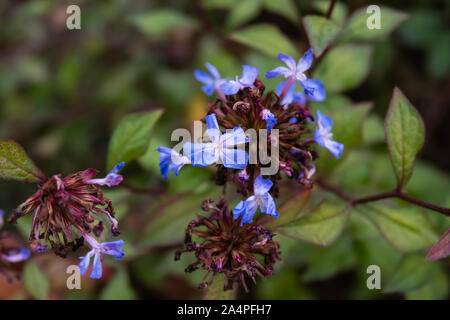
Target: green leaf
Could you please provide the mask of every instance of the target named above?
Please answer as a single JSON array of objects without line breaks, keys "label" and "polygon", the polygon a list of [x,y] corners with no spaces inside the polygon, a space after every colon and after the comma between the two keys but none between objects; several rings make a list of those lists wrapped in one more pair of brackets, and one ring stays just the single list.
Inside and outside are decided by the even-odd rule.
[{"label": "green leaf", "polygon": [[261,4],[260,0],[241,0],[237,5],[233,7],[227,18],[226,24],[229,29],[234,28],[245,23],[249,21],[255,17],[259,14],[261,8]]},{"label": "green leaf", "polygon": [[314,55],[316,58],[321,56],[325,49],[335,40],[341,29],[339,25],[333,21],[321,16],[313,15],[309,15],[302,18],[303,22],[310,44],[314,50]]},{"label": "green leaf", "polygon": [[387,113],[385,121],[385,132],[388,148],[395,174],[397,179],[398,185],[402,187],[406,185],[412,175],[416,153],[422,148],[424,142],[425,132],[423,120],[417,111],[404,95],[400,89],[396,87],[394,90]]},{"label": "green leaf", "polygon": [[447,299],[448,294],[449,290],[449,281],[447,273],[440,269],[439,272],[430,279],[425,285],[420,288],[407,293],[406,298],[409,300],[443,300]]},{"label": "green leaf", "polygon": [[372,50],[371,46],[354,44],[345,44],[334,47],[324,58],[322,62],[317,67],[313,74],[312,78],[319,79],[323,82],[328,92],[336,92],[348,90],[358,87],[364,80],[367,76],[370,70],[370,63],[372,54]]},{"label": "green leaf", "polygon": [[298,10],[293,0],[279,0],[275,1],[271,0],[263,0],[263,4],[265,9],[270,12],[278,14],[286,18],[295,24],[299,21],[299,17]]},{"label": "green leaf", "polygon": [[429,280],[439,272],[439,265],[435,262],[425,260],[425,256],[422,254],[410,254],[405,256],[396,268],[396,269],[390,280],[385,287],[384,292],[388,293],[397,292],[407,292],[421,287]]},{"label": "green leaf", "polygon": [[0,140],[0,178],[6,179],[10,179],[33,183],[41,182],[45,179],[45,175],[41,171],[28,156],[22,147],[14,141],[10,141]]},{"label": "green leaf", "polygon": [[262,52],[270,56],[276,57],[280,52],[295,58],[299,57],[298,51],[288,38],[276,26],[268,24],[257,24],[235,32],[230,35],[231,39],[245,45]]},{"label": "green leaf", "polygon": [[[352,100],[348,97],[346,95],[340,94],[327,93],[327,96],[325,100],[320,102],[318,101],[311,102],[314,112],[318,109],[319,110],[323,113],[328,114],[328,112],[336,110],[341,108],[350,106],[352,104]],[[383,134],[383,140],[384,138],[384,132]]]},{"label": "green leaf", "polygon": [[257,298],[264,300],[278,300],[282,299],[289,300],[310,300],[315,298],[302,283],[302,277],[297,270],[288,269],[287,267],[284,267],[262,281],[257,281]]},{"label": "green leaf", "polygon": [[373,106],[373,102],[363,102],[344,108],[340,108],[340,109],[330,113],[334,123],[332,130],[334,139],[339,142],[344,144],[347,150],[360,145],[362,141],[362,129],[366,118]]},{"label": "green leaf", "polygon": [[225,280],[225,276],[223,274],[219,273],[215,275],[215,277],[213,282],[209,287],[205,289],[203,296],[203,300],[235,300],[235,290],[233,289],[228,290],[224,291]]},{"label": "green leaf", "polygon": [[450,255],[450,229],[448,229],[441,237],[438,241],[430,250],[427,256],[428,261],[429,260],[433,260],[442,259]]},{"label": "green leaf", "polygon": [[402,22],[407,19],[407,14],[403,12],[387,7],[381,7],[381,29],[369,29],[367,26],[367,20],[373,13],[366,13],[366,7],[364,7],[355,11],[350,18],[343,31],[339,39],[341,41],[371,40],[385,36],[394,30]]},{"label": "green leaf", "polygon": [[134,15],[129,18],[129,22],[138,28],[143,33],[151,37],[162,37],[167,33],[175,29],[196,29],[198,26],[198,22],[194,19],[178,11],[167,9],[162,9],[150,12],[142,13]]},{"label": "green leaf", "polygon": [[227,9],[232,8],[238,4],[239,0],[203,0],[202,2],[202,6],[206,9]]},{"label": "green leaf", "polygon": [[28,291],[34,298],[44,300],[48,298],[49,291],[50,287],[49,281],[47,277],[39,268],[34,262],[30,261],[30,262],[26,263],[23,273],[23,277],[25,286]]},{"label": "green leaf", "polygon": [[105,300],[132,300],[137,298],[137,294],[133,289],[130,282],[128,275],[125,269],[121,269],[115,273],[113,277],[109,282],[101,294],[100,299]]},{"label": "green leaf", "polygon": [[352,239],[347,236],[342,236],[336,243],[324,248],[315,248],[311,256],[308,260],[306,272],[302,276],[303,281],[307,282],[312,281],[324,280],[332,277],[346,270],[348,270],[355,266],[357,262],[355,251],[353,247]]},{"label": "green leaf", "polygon": [[176,241],[182,241],[188,223],[193,220],[196,214],[203,214],[200,208],[203,199],[217,199],[221,191],[220,187],[211,186],[207,191],[199,194],[188,193],[168,196],[168,195],[161,196],[149,211],[149,215],[151,215],[151,219],[148,224],[142,232],[141,246],[145,246],[156,245],[175,242]]},{"label": "green leaf", "polygon": [[145,154],[150,141],[152,129],[164,111],[160,110],[156,110],[154,111],[144,112],[127,115],[120,121],[111,138],[108,151],[107,168],[110,169],[115,165],[123,161],[128,162],[133,160]]},{"label": "green leaf", "polygon": [[[331,15],[331,20],[332,20],[340,25],[344,25],[347,15],[347,8],[345,4],[341,2],[336,2]],[[316,0],[312,2],[312,7],[322,14],[324,15],[327,13],[330,6],[330,0]]]},{"label": "green leaf", "polygon": [[379,143],[385,141],[384,136],[384,124],[382,118],[377,115],[373,114],[373,115],[368,116],[364,124],[363,129],[363,144],[368,145]]},{"label": "green leaf", "polygon": [[343,203],[337,204],[324,201],[319,204],[312,212],[292,222],[282,226],[277,229],[281,234],[319,246],[327,246],[333,243],[339,236],[342,232],[345,226],[349,216],[349,208]]},{"label": "green leaf", "polygon": [[273,229],[277,227],[290,222],[296,218],[301,214],[303,209],[308,202],[311,193],[310,189],[305,189],[296,193],[291,197],[284,202],[278,207],[279,215],[279,220],[269,215],[263,216],[272,220],[272,223],[266,226],[270,229]]},{"label": "green leaf", "polygon": [[373,204],[371,205],[364,205],[357,207],[357,210],[364,214],[372,221],[382,234],[387,241],[395,248],[404,252],[412,252],[422,250],[431,247],[438,239],[437,235],[427,215],[419,208],[410,206],[404,207],[390,207],[380,204]]}]

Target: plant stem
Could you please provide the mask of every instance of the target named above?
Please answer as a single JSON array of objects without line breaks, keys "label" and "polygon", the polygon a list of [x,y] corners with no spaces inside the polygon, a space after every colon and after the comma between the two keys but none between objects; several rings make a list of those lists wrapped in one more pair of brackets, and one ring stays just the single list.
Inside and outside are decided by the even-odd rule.
[{"label": "plant stem", "polygon": [[365,197],[359,198],[353,198],[338,188],[334,186],[330,185],[326,183],[321,180],[316,181],[322,188],[331,192],[348,202],[352,206],[372,202],[384,199],[393,198],[397,198],[424,208],[426,208],[445,215],[450,217],[450,208],[446,208],[429,203],[412,197],[408,195],[402,190],[398,188],[391,191],[387,192],[380,193]]},{"label": "plant stem", "polygon": [[295,83],[296,79],[296,78],[292,76],[293,77],[289,77],[285,84],[285,85],[279,97],[280,104],[282,102],[285,96],[293,84]]},{"label": "plant stem", "polygon": [[336,3],[336,0],[332,0],[329,7],[327,12],[325,16],[326,19],[329,19],[331,16],[333,10]]}]

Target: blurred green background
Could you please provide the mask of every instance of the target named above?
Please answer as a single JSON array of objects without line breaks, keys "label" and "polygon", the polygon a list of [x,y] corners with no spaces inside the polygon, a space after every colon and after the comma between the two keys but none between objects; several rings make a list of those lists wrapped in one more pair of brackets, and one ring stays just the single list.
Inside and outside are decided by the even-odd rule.
[{"label": "blurred green background", "polygon": [[[30,263],[38,265],[44,283],[37,292],[19,282],[8,285],[0,276],[0,298],[105,299],[131,299],[202,298],[197,287],[203,272],[185,275],[183,271],[189,258],[174,263],[172,250],[183,239],[185,225],[198,214],[201,200],[215,197],[221,190],[214,185],[213,172],[206,169],[184,168],[180,177],[165,182],[159,175],[157,146],[171,146],[170,132],[179,127],[190,128],[192,121],[205,116],[208,100],[193,77],[193,70],[208,61],[217,67],[224,77],[232,77],[241,73],[241,64],[252,64],[260,69],[260,77],[270,91],[280,80],[265,80],[263,74],[277,65],[276,54],[284,49],[294,51],[299,58],[310,46],[301,17],[327,12],[328,1],[274,0],[170,0],[153,1],[135,0],[84,1],[37,0],[31,1],[9,0],[0,2],[0,138],[17,140],[46,174],[62,173],[66,174],[92,167],[104,173],[109,139],[119,120],[131,112],[164,109],[164,113],[154,129],[148,152],[137,161],[129,164],[124,171],[125,185],[106,192],[114,200],[126,245],[126,258],[120,262],[105,260],[105,277],[98,282],[83,276],[81,290],[67,290],[65,267],[78,262],[75,255],[64,260],[49,253],[33,257]],[[374,106],[362,128],[363,138],[333,172],[323,172],[322,176],[339,185],[355,196],[393,188],[395,181],[384,142],[383,120],[394,85],[399,86],[423,117],[426,125],[426,141],[413,177],[407,189],[415,197],[443,206],[450,206],[450,125],[450,32],[448,23],[450,1],[382,1],[382,5],[406,12],[409,16],[392,34],[360,42],[372,49],[364,64],[358,57],[347,59],[336,72],[352,67],[362,72],[361,80],[340,90],[328,90],[328,101],[313,106],[335,111],[361,101],[373,101]],[[287,299],[367,299],[411,298],[442,299],[448,297],[448,262],[424,265],[424,253],[404,254],[392,248],[366,219],[353,215],[347,228],[338,241],[324,249],[280,237],[283,259],[275,275],[259,282],[248,294],[240,292],[240,298]],[[0,180],[0,207],[9,212],[35,191],[35,186]],[[378,1],[339,1],[331,17],[341,24],[356,10]],[[383,290],[368,290],[365,284],[367,265],[380,264],[383,274]],[[81,30],[67,30],[66,25],[66,7],[75,3],[81,7]],[[442,234],[450,222],[431,212],[432,225]],[[25,218],[16,227],[26,240],[30,229]],[[324,193],[318,189],[311,198],[320,199]],[[250,28],[264,25],[263,33]]]}]

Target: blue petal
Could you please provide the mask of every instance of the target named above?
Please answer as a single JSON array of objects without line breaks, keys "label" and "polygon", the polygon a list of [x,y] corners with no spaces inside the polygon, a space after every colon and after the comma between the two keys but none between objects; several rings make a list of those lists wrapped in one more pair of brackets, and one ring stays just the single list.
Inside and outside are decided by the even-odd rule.
[{"label": "blue petal", "polygon": [[232,149],[224,148],[221,157],[222,162],[224,166],[228,168],[239,169],[243,169],[247,166],[249,158],[249,157],[248,153],[244,150],[238,149]]},{"label": "blue petal", "polygon": [[277,123],[277,118],[273,117],[271,117],[267,119],[266,122],[267,129],[267,133],[271,133],[270,132],[272,129]]},{"label": "blue petal", "polygon": [[217,118],[215,113],[213,113],[205,116],[206,124],[206,128],[209,129],[215,129],[220,130],[218,123]]},{"label": "blue petal", "polygon": [[90,263],[90,259],[92,256],[94,252],[94,250],[90,250],[86,255],[86,256],[80,258],[82,261],[79,263],[79,267],[81,275],[84,275],[86,272],[88,268]]},{"label": "blue petal", "polygon": [[303,93],[295,93],[293,99],[296,102],[298,102],[304,105],[306,104],[306,95]]},{"label": "blue petal", "polygon": [[215,163],[218,159],[216,155],[216,151],[212,143],[192,143],[188,142],[183,145],[183,151],[186,157],[189,159],[193,166],[203,167]]},{"label": "blue petal", "polygon": [[94,256],[93,265],[92,271],[90,275],[90,278],[95,279],[100,279],[102,276],[102,265],[101,261],[100,252],[96,252]]},{"label": "blue petal", "polygon": [[246,211],[244,215],[242,220],[241,225],[247,223],[251,223],[253,220],[254,215],[256,212],[258,208],[258,204],[255,196],[250,196],[245,202]]},{"label": "blue petal", "polygon": [[273,184],[273,182],[269,179],[265,179],[260,175],[255,179],[254,186],[254,191],[255,195],[261,195],[268,192],[271,188]]},{"label": "blue petal", "polygon": [[298,119],[295,117],[293,117],[289,119],[289,123],[294,124],[298,122]]},{"label": "blue petal", "polygon": [[2,258],[7,261],[13,263],[17,263],[25,260],[29,258],[30,256],[30,251],[24,247],[21,247],[19,252],[16,251],[12,251],[7,254],[2,254],[1,257]]},{"label": "blue petal", "polygon": [[341,155],[344,149],[344,145],[340,143],[330,140],[326,140],[325,142],[325,146],[331,153],[335,158],[339,158]]},{"label": "blue petal", "polygon": [[289,69],[294,70],[296,69],[296,63],[295,59],[287,55],[280,53],[278,56],[278,60],[283,62],[287,65]]},{"label": "blue petal", "polygon": [[323,101],[326,99],[326,95],[325,88],[322,82],[318,80],[316,80],[306,79],[306,80],[301,82],[301,83],[304,88],[304,92],[308,99],[312,101]]},{"label": "blue petal", "polygon": [[160,152],[159,161],[160,173],[161,171],[161,176],[167,180],[168,180],[168,175],[170,171],[174,170],[175,172],[175,176],[179,175],[178,174],[178,171],[183,167],[185,163],[180,161],[180,163],[175,164],[173,161],[172,157],[179,157],[181,158],[182,156],[174,150],[166,147],[158,147],[156,151]]},{"label": "blue petal", "polygon": [[318,127],[316,127],[315,132],[314,139],[320,146],[325,147],[325,141],[322,136],[320,132]]},{"label": "blue petal", "polygon": [[245,201],[240,201],[237,206],[233,209],[233,215],[234,219],[236,219],[240,216],[242,216],[241,225],[252,222],[253,221],[253,217],[258,207],[258,205],[255,199],[255,196],[251,196]]},{"label": "blue petal", "polygon": [[208,84],[201,87],[202,91],[203,91],[209,96],[211,96],[213,93],[215,89],[215,87],[214,83],[210,83],[212,84]]},{"label": "blue petal", "polygon": [[222,135],[220,140],[223,146],[227,148],[244,144],[249,142],[249,139],[247,138],[243,129],[239,127],[235,127],[231,132],[228,129],[226,133]]},{"label": "blue petal", "polygon": [[299,61],[297,67],[297,71],[302,72],[306,71],[307,70],[311,67],[313,60],[313,48],[310,48],[303,56]]},{"label": "blue petal", "polygon": [[114,167],[110,172],[111,173],[117,173],[124,167],[125,163],[126,162],[121,161],[123,162],[121,162]]},{"label": "blue petal", "polygon": [[120,260],[125,254],[123,250],[124,241],[122,240],[117,240],[119,241],[107,242],[100,244],[105,251],[106,255],[107,254],[115,257],[116,260]]},{"label": "blue petal", "polygon": [[244,201],[240,201],[233,210],[233,216],[235,220],[240,216],[244,216],[245,212],[246,212],[246,208],[245,203]]},{"label": "blue petal", "polygon": [[[293,102],[294,101],[295,83],[293,83],[286,94],[281,103],[281,105],[287,105]],[[277,86],[276,91],[277,95],[280,96],[284,88],[287,81],[283,81]]]},{"label": "blue petal", "polygon": [[253,86],[254,83],[257,77],[259,70],[258,68],[251,66],[247,65],[243,65],[243,74],[241,79],[240,80],[241,84],[245,85],[246,86]]},{"label": "blue petal", "polygon": [[213,78],[217,80],[220,79],[220,75],[216,67],[215,67],[208,62],[206,62],[205,65],[206,67],[213,77]]},{"label": "blue petal", "polygon": [[333,122],[331,117],[325,116],[327,115],[321,115],[323,114],[319,111],[321,110],[317,110],[317,124],[325,130],[329,132],[331,131]]},{"label": "blue petal", "polygon": [[221,85],[220,88],[225,95],[231,95],[236,93],[240,90],[241,86],[242,85],[238,82],[233,80],[228,80]]},{"label": "blue petal", "polygon": [[203,71],[199,70],[195,70],[194,73],[195,78],[200,82],[208,85],[212,83],[213,82],[213,78],[208,74]]},{"label": "blue petal", "polygon": [[273,197],[268,193],[264,196],[263,200],[264,199],[263,203],[262,203],[260,208],[262,213],[265,213],[273,216],[277,218],[278,220],[279,216],[279,215],[276,209],[276,206]]},{"label": "blue petal", "polygon": [[278,67],[266,73],[266,78],[271,78],[276,77],[282,75],[286,78],[287,78],[293,74],[293,72],[289,69],[285,67]]}]

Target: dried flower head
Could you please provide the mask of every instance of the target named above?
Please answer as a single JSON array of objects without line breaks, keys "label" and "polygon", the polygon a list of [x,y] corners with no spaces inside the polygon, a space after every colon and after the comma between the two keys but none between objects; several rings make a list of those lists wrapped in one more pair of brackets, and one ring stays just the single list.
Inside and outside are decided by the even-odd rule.
[{"label": "dried flower head", "polygon": [[41,243],[41,239],[50,244],[53,250],[57,255],[65,257],[71,248],[75,252],[84,242],[83,234],[92,233],[99,237],[103,230],[103,225],[100,217],[104,215],[110,220],[112,233],[115,237],[120,234],[117,221],[114,217],[114,209],[110,199],[106,198],[98,185],[114,186],[122,181],[122,176],[116,173],[123,167],[122,163],[116,166],[104,179],[93,179],[97,172],[94,168],[82,171],[63,178],[60,174],[55,175],[38,185],[38,191],[18,207],[10,218],[9,222],[14,222],[21,217],[27,214],[33,214],[30,238],[32,248],[38,252],[46,251],[46,245]]},{"label": "dried flower head", "polygon": [[[199,287],[203,289],[212,283],[217,273],[221,273],[226,277],[225,289],[231,289],[234,282],[241,283],[247,292],[248,289],[245,278],[250,278],[254,283],[257,276],[264,277],[273,273],[274,264],[279,258],[279,244],[271,239],[274,234],[256,223],[249,223],[241,225],[241,217],[235,219],[225,203],[222,199],[212,209],[209,217],[200,216],[189,223],[186,232],[184,247],[176,252],[175,260],[179,259],[183,252],[194,252],[197,260],[186,268],[185,272],[192,272],[198,269],[204,269],[206,273]],[[194,241],[192,237],[199,237],[200,241]],[[211,279],[206,281],[207,276],[212,273]]]}]

